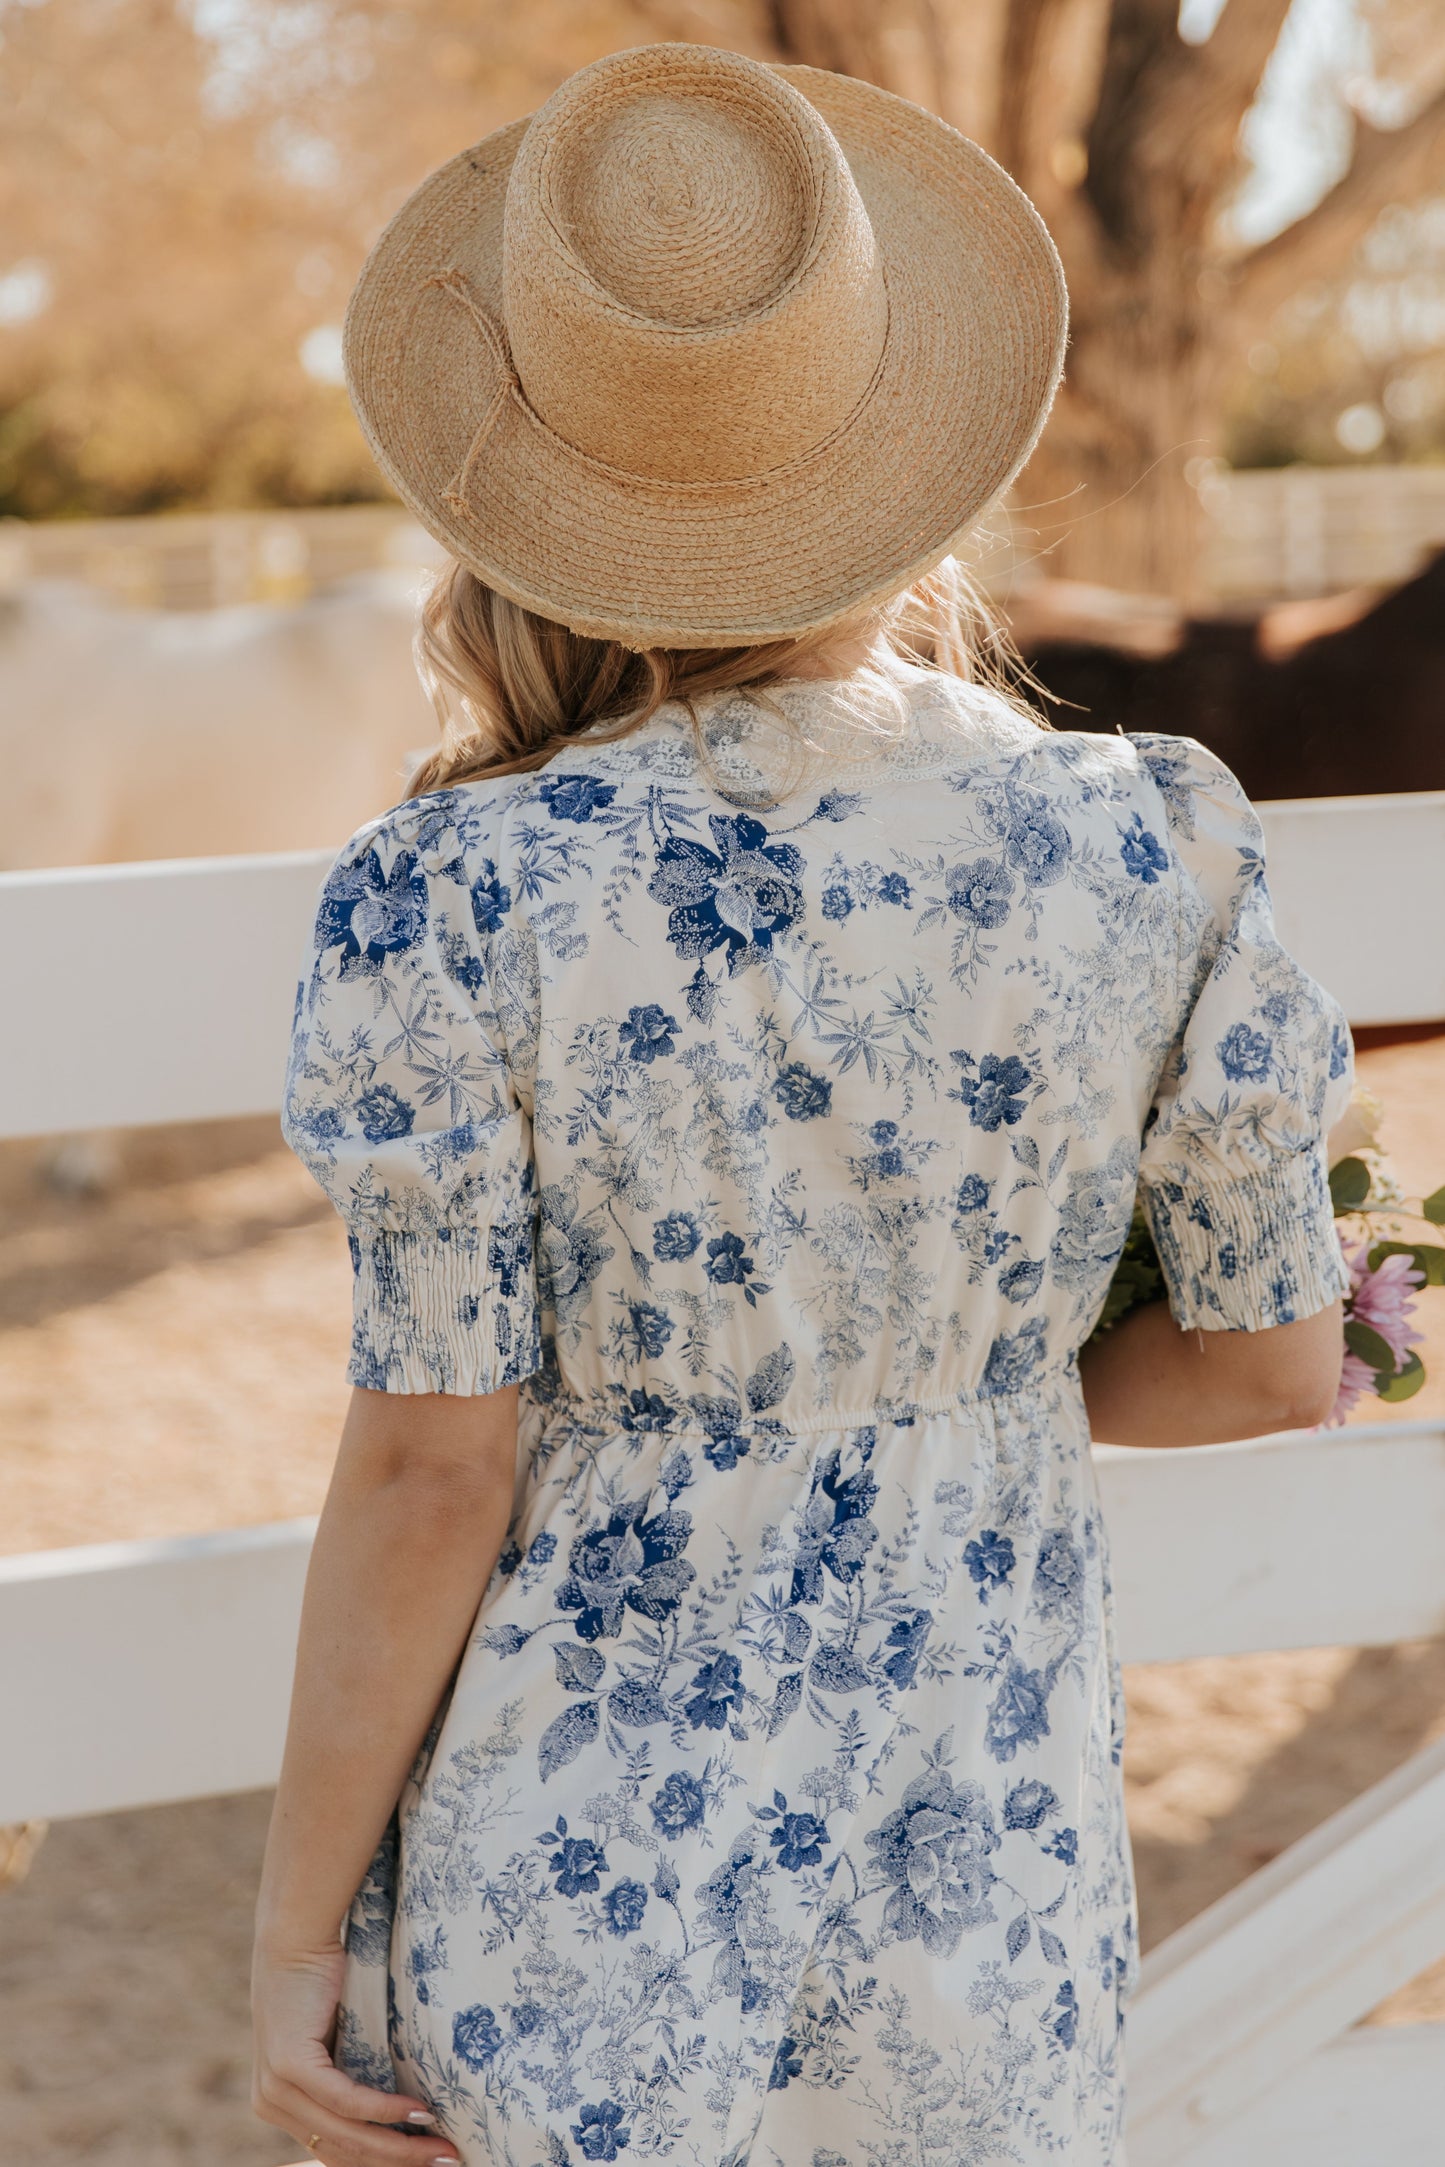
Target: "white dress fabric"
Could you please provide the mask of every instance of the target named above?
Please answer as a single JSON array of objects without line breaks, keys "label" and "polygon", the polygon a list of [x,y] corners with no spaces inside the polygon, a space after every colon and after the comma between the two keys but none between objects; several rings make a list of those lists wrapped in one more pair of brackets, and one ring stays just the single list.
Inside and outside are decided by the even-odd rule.
[{"label": "white dress fabric", "polygon": [[666,708],[627,740],[584,739],[544,769],[416,799],[360,831],[328,877],[299,1000],[285,1128],[348,1221],[357,1281],[353,1381],[380,1391],[478,1393],[522,1381],[515,1517],[456,1677],[351,1917],[337,2062],[365,2081],[421,2095],[469,2167],[667,2160],[691,2167],[961,2167],[992,2161],[1114,2167],[1122,2160],[1121,2025],[1135,1952],[1107,1562],[1077,1370],[1141,1185],[1177,1318],[1209,1330],[1260,1328],[1319,1310],[1344,1289],[1321,1140],[1349,1093],[1350,1042],[1338,1009],[1276,943],[1254,815],[1223,765],[1190,739],[1051,733],[956,680],[901,668],[883,688],[860,679]]}]

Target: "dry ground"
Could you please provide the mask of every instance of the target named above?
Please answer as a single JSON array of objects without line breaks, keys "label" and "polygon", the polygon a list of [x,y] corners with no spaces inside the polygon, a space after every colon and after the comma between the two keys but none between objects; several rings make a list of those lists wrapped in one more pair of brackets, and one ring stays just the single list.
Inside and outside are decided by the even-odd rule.
[{"label": "dry ground", "polygon": [[[320,1500],[341,1414],[348,1278],[338,1227],[266,1122],[118,1138],[116,1182],[100,1197],[64,1199],[40,1181],[41,1151],[15,1145],[0,1153],[0,1461],[4,1471],[3,1551],[208,1529],[313,1511]],[[245,1956],[250,1904],[268,1800],[253,1795],[66,1824],[52,1829],[25,1882],[0,1899],[0,2079],[5,2159],[40,2167],[279,2167],[297,2148],[251,2122],[245,2102]],[[1131,1674],[1127,1774],[1147,1946],[1445,1729],[1445,1645],[1360,1652],[1331,1650],[1160,1667]],[[1388,1142],[1406,1188],[1432,1188],[1445,1178],[1445,1038],[1365,1052],[1360,1069],[1389,1102]],[[1445,2016],[1445,1966],[1380,2011],[1383,2020]],[[1436,1301],[1432,1384],[1402,1414],[1445,1414],[1445,1301]]]}]

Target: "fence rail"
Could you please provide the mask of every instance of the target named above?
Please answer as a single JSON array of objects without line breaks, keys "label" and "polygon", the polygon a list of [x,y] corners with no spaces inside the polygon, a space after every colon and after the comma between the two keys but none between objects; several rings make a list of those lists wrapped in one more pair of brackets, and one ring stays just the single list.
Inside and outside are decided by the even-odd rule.
[{"label": "fence rail", "polygon": [[[177,514],[95,521],[0,522],[0,587],[26,579],[80,580],[126,605],[197,610],[254,600],[294,601],[360,572],[387,566],[426,568],[440,561],[440,548],[400,506],[379,504],[334,508]],[[1242,471],[1209,468],[1197,484],[1206,527],[1200,580],[1204,594],[1222,602],[1308,596],[1360,584],[1389,584],[1410,577],[1430,551],[1445,547],[1445,470],[1437,467],[1345,466]],[[1012,541],[1004,531],[980,561],[984,580],[994,585],[1029,576],[1035,557],[1028,512],[1023,512]]]},{"label": "fence rail", "polygon": [[1290,467],[1276,470],[1207,473],[1200,483],[1200,497],[1207,524],[1202,571],[1203,590],[1220,602],[1314,596],[1358,585],[1392,585],[1412,576],[1431,553],[1445,546],[1445,467],[1344,466],[1337,468]]},{"label": "fence rail", "polygon": [[[1347,2028],[1445,1951],[1445,1741],[1412,1760],[1164,1943],[1145,1960],[1131,2018],[1131,2163],[1145,2167],[1433,2167],[1445,2103],[1445,2025],[1354,2035]],[[93,1813],[266,1786],[278,1770],[302,1585],[315,1523],[304,1520],[180,1540],[96,1546],[0,1561],[0,1737],[26,1744],[0,1767],[0,1822]],[[1096,1450],[1111,1538],[1123,1658],[1133,1663],[1327,1643],[1367,1645],[1445,1632],[1445,1425],[1422,1421],[1255,1441],[1186,1453]]]},{"label": "fence rail", "polygon": [[[0,1137],[268,1112],[278,1105],[296,978],[318,889],[332,853],[321,851],[0,874],[0,948],[10,1015],[26,1020],[11,1056],[0,1068]],[[1445,945],[1437,940],[1439,869],[1445,862],[1445,791],[1394,796],[1283,801],[1262,807],[1281,937],[1302,962],[1328,983],[1357,1025],[1445,1019]],[[107,1047],[103,1066],[66,1044],[81,1013],[88,1046]],[[1342,876],[1356,864],[1374,869],[1368,882]],[[73,980],[83,965],[86,999],[76,1003]]]},{"label": "fence rail", "polygon": [[0,522],[0,588],[31,580],[76,581],[128,607],[198,610],[256,601],[296,601],[360,573],[388,567],[420,568],[440,562],[442,551],[401,506],[383,504],[310,510],[217,512],[50,523]]},{"label": "fence rail", "polygon": [[[0,1649],[26,1649],[26,1661],[0,1664],[0,1738],[28,1743],[0,1764],[0,1823],[105,1812],[262,1786],[275,1781],[301,1592],[315,1522],[303,1519],[212,1535],[90,1546],[0,1559]],[[1267,1439],[1182,1453],[1097,1448],[1098,1473],[1111,1546],[1123,1661],[1134,1664],[1328,1644],[1375,1645],[1445,1633],[1445,1425],[1425,1420]],[[1189,1530],[1188,1546],[1161,1542],[1161,1530]]]}]

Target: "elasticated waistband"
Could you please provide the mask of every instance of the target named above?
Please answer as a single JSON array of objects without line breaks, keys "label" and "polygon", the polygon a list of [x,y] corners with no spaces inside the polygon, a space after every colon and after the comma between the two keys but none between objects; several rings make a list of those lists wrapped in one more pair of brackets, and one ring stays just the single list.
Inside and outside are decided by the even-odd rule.
[{"label": "elasticated waistband", "polygon": [[[1077,1382],[1077,1349],[1033,1367],[1027,1377],[986,1385],[975,1383],[929,1397],[853,1406],[804,1405],[795,1386],[780,1404],[762,1411],[739,1407],[734,1417],[720,1395],[697,1392],[683,1395],[663,1387],[636,1387],[626,1392],[601,1387],[586,1391],[523,1392],[542,1408],[546,1429],[562,1424],[589,1434],[613,1436],[620,1432],[704,1437],[766,1435],[800,1436],[817,1433],[911,1426],[920,1421],[1014,1410],[1027,1401],[1048,1401]],[[706,1414],[696,1404],[709,1402]]]}]

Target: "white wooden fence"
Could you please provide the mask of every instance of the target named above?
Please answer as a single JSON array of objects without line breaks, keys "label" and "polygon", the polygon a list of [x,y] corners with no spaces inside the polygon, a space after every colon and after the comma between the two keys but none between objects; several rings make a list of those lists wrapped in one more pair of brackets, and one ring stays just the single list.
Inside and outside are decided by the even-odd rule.
[{"label": "white wooden fence", "polygon": [[[1130,2167],[1438,2167],[1445,2154],[1445,2025],[1351,2029],[1386,1996],[1445,1954],[1445,1743],[1421,1753],[1147,1957],[1131,2023]],[[0,1560],[0,1823],[99,1812],[265,1786],[277,1771],[310,1521],[173,1540],[102,1545]],[[0,1137],[261,1112],[277,1106],[297,965],[327,852],[0,876],[0,1006],[13,1032],[0,1073]],[[1114,1552],[1123,1656],[1129,1662],[1445,1635],[1445,1423],[1403,1422],[1182,1452],[1098,1452]],[[1405,798],[1301,801],[1264,808],[1284,936],[1363,1024],[1445,1018],[1445,963],[1432,896],[1445,854],[1445,792]]]},{"label": "white wooden fence", "polygon": [[1203,591],[1217,601],[1314,596],[1357,585],[1389,586],[1412,577],[1431,553],[1445,546],[1445,467],[1349,464],[1330,468],[1294,466],[1271,470],[1208,469],[1197,484],[1206,527],[1201,579]]},{"label": "white wooden fence", "polygon": [[[438,547],[399,505],[375,504],[298,510],[207,512],[87,521],[0,521],[0,589],[31,579],[79,580],[125,605],[171,609],[201,609],[247,601],[295,601],[378,566],[431,567],[441,560]],[[1196,482],[1206,524],[1201,578],[1202,594],[1222,602],[1316,595],[1359,584],[1391,584],[1411,577],[1431,551],[1445,546],[1445,467],[1350,464],[1337,467],[1234,471],[1210,464]],[[1003,519],[994,545],[981,552],[979,570],[986,583],[1005,586],[1037,570],[1033,515],[1024,508],[1012,538]]]}]

